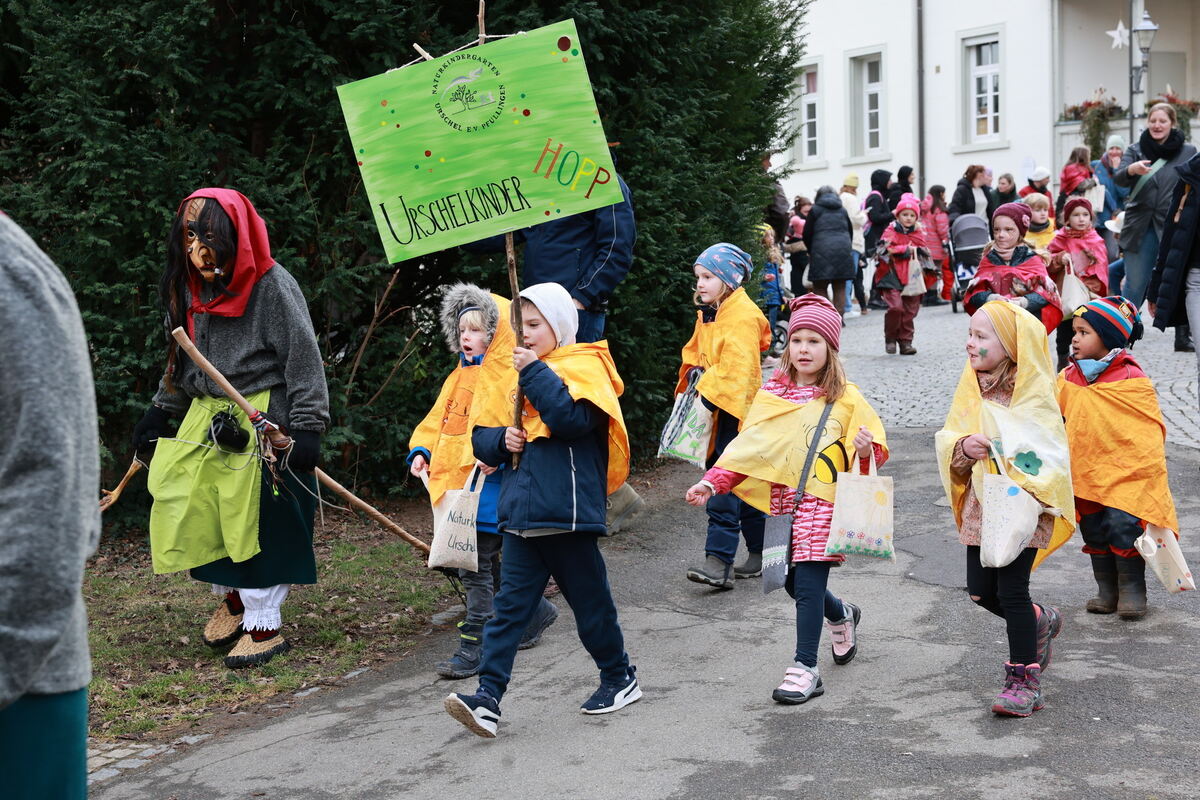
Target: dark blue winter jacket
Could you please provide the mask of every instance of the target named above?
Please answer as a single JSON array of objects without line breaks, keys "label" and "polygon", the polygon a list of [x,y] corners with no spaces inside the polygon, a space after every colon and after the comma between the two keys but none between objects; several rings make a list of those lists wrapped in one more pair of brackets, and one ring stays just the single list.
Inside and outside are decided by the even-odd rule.
[{"label": "dark blue winter jacket", "polygon": [[[608,455],[608,416],[590,401],[574,401],[561,378],[542,361],[536,361],[519,372],[520,387],[551,433],[550,437],[527,441],[517,469],[506,469],[498,505],[498,526],[503,531],[522,531],[548,528],[605,535]],[[504,444],[505,428],[476,426],[471,433],[476,458],[488,465],[511,464],[511,455]]]},{"label": "dark blue winter jacket", "polygon": [[[522,286],[548,282],[559,283],[589,311],[603,311],[603,306],[630,269],[636,234],[634,212],[628,187],[618,174],[618,181],[624,200],[617,204],[561,218],[514,232],[514,242],[524,241]],[[498,252],[504,250],[504,236],[496,236],[463,246],[475,252]]]},{"label": "dark blue winter jacket", "polygon": [[1186,277],[1190,269],[1200,268],[1200,153],[1178,167],[1178,180],[1175,185],[1165,223],[1157,261],[1147,291],[1147,297],[1157,304],[1153,325],[1161,330],[1189,322],[1184,299],[1187,293]]}]

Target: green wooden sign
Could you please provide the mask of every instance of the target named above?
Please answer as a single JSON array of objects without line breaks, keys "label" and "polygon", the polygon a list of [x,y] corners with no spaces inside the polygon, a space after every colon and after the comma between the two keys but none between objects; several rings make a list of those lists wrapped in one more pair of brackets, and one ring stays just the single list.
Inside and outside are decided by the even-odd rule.
[{"label": "green wooden sign", "polygon": [[572,19],[337,87],[356,158],[389,261],[396,262],[622,201],[622,197],[584,62],[584,51]]}]

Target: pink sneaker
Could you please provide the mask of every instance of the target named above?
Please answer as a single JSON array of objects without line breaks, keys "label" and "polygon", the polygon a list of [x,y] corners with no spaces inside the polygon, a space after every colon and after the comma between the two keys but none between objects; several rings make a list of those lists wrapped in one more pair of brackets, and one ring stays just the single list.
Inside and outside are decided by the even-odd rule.
[{"label": "pink sneaker", "polygon": [[818,668],[804,665],[797,662],[794,666],[785,669],[785,678],[779,687],[775,689],[772,695],[772,699],[783,704],[802,704],[815,697],[821,695],[824,691]]},{"label": "pink sneaker", "polygon": [[847,615],[844,619],[836,623],[826,621],[831,634],[832,642],[832,651],[834,662],[839,665],[847,664],[856,657],[857,647],[856,629],[861,617],[861,608],[851,603],[843,601],[843,605]]}]

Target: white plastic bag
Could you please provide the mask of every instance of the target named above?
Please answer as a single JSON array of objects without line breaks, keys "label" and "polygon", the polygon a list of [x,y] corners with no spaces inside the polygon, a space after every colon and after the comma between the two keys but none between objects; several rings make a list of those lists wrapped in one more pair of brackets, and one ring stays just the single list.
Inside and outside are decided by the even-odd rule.
[{"label": "white plastic bag", "polygon": [[838,474],[830,534],[825,549],[825,555],[863,555],[896,561],[893,539],[894,527],[893,482],[891,477],[878,475],[872,456],[868,475],[860,475],[855,470]]},{"label": "white plastic bag", "polygon": [[1196,586],[1191,572],[1187,565],[1174,532],[1154,525],[1147,525],[1146,531],[1135,541],[1135,547],[1151,569],[1169,592],[1174,593],[1191,590],[1195,590]]},{"label": "white plastic bag", "polygon": [[1073,266],[1064,267],[1063,284],[1060,292],[1061,302],[1064,317],[1069,318],[1075,309],[1095,298],[1076,273]]},{"label": "white plastic bag", "polygon": [[[476,522],[479,502],[484,482],[482,471],[476,466],[469,475],[463,489],[446,491],[433,507],[434,531],[428,562],[430,568],[439,567],[458,568],[473,572],[478,571]],[[428,489],[428,479],[425,472],[421,475]]]},{"label": "white plastic bag", "polygon": [[674,406],[660,437],[658,456],[676,458],[703,468],[708,456],[710,441],[713,434],[713,413],[705,407],[695,386],[703,372],[695,367],[689,377],[687,390],[676,396]]}]

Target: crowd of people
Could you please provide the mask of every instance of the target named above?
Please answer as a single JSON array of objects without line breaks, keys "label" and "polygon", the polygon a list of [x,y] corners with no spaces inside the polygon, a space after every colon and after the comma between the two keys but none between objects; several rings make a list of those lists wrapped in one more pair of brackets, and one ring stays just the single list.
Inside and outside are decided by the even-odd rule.
[{"label": "crowd of people", "polygon": [[[762,301],[768,308],[809,289],[830,299],[846,315],[854,316],[876,310],[885,311],[885,351],[915,356],[914,320],[921,307],[957,302],[978,268],[979,255],[955,236],[980,220],[991,235],[994,215],[1002,205],[1017,202],[1027,205],[1031,216],[1022,236],[1024,244],[1043,262],[1060,293],[1068,273],[1083,281],[1092,295],[1121,294],[1139,308],[1146,299],[1158,305],[1150,286],[1171,207],[1173,190],[1184,178],[1183,166],[1197,151],[1182,135],[1174,107],[1163,102],[1151,108],[1145,132],[1130,146],[1119,133],[1108,136],[1104,152],[1094,159],[1086,146],[1075,147],[1059,173],[1056,193],[1049,168],[1037,166],[1019,188],[1011,172],[997,175],[983,164],[969,165],[948,198],[945,185],[931,185],[923,200],[916,197],[914,168],[903,165],[895,174],[883,169],[873,171],[865,197],[860,192],[860,177],[852,173],[844,177],[840,191],[826,185],[817,189],[814,199],[796,195],[787,221],[782,248],[790,261],[790,270],[783,274],[773,259],[770,271],[779,273],[785,285],[775,285]],[[1175,330],[1175,349],[1189,353],[1195,350],[1185,312],[1163,322]],[[1056,342],[1060,368],[1064,366],[1070,332],[1066,322]],[[904,211],[916,207],[915,221]],[[1073,224],[1070,213],[1082,215]],[[1086,199],[1086,209],[1075,201]]]},{"label": "crowd of people", "polygon": [[[1043,168],[1022,187],[977,165],[968,168],[947,205],[941,185],[918,200],[913,169],[874,172],[861,203],[855,174],[798,202],[786,225],[759,228],[769,267],[759,273],[746,249],[721,241],[693,259],[695,328],[682,347],[675,394],[701,419],[704,475],[681,499],[708,512],[703,561],[686,570],[686,579],[723,592],[770,569],[795,602],[797,647],[773,700],[801,705],[826,691],[816,658],[825,621],[836,666],[855,658],[863,609],[829,590],[830,567],[846,558],[828,549],[840,474],[873,471],[890,457],[884,424],[839,361],[844,315],[885,309],[885,351],[912,356],[920,306],[956,296],[970,316],[962,375],[935,453],[965,555],[970,599],[1004,621],[1009,639],[1004,684],[990,708],[997,714],[1027,717],[1046,703],[1041,681],[1063,623],[1058,609],[1030,600],[1029,572],[1078,528],[1099,589],[1086,610],[1138,620],[1147,610],[1144,560],[1136,543],[1148,530],[1179,531],[1165,471],[1165,429],[1152,384],[1130,350],[1143,333],[1142,302],[1159,329],[1200,324],[1200,154],[1183,140],[1170,105],[1152,107],[1147,129],[1132,146],[1113,136],[1102,159],[1074,150],[1053,197]],[[619,401],[625,387],[603,335],[608,298],[629,268],[635,234],[628,186],[622,204],[527,231],[526,288],[512,301],[464,283],[447,288],[440,321],[456,363],[431,411],[413,433],[409,464],[428,481],[431,500],[484,476],[475,526],[479,568],[463,574],[468,606],[456,651],[435,669],[447,679],[479,678],[476,691],[446,696],[445,711],[478,735],[495,737],[517,650],[534,645],[559,612],[546,598],[552,580],[575,615],[579,638],[600,671],[599,687],[580,706],[586,715],[617,712],[643,695],[625,643],[598,540],[635,515],[642,502],[626,484],[631,451]],[[133,445],[149,464],[151,550],[155,572],[188,571],[220,598],[202,636],[233,668],[262,664],[289,650],[280,613],[291,584],[316,582],[312,535],[319,442],[329,422],[328,388],[302,290],[271,254],[265,223],[243,194],[211,187],[185,197],[176,211],[159,292],[168,320],[264,413],[247,419],[206,372],[171,343],[153,402],[133,431]],[[0,467],[22,499],[4,511],[6,560],[47,566],[24,575],[7,610],[42,607],[38,615],[4,612],[6,670],[0,683],[0,737],[11,756],[18,741],[60,741],[68,768],[36,779],[81,783],[89,671],[80,579],[100,529],[94,495],[98,469],[89,360],[79,315],[60,273],[15,224],[0,215],[0,280],[6,300],[0,347],[17,365],[0,392],[10,408],[73,407],[81,435],[50,449],[62,426],[21,426],[0,445]],[[983,554],[982,484],[986,475],[1003,476],[1033,507],[1013,556],[1002,564]],[[964,277],[953,230],[962,221],[985,229],[986,241]],[[762,362],[781,323],[784,343],[765,383]],[[767,533],[784,530],[772,564],[765,558]],[[765,284],[758,302],[746,290],[755,273]],[[41,796],[45,783],[29,784],[19,796]],[[29,346],[57,342],[53,354]],[[744,539],[747,560],[733,563]]]}]

